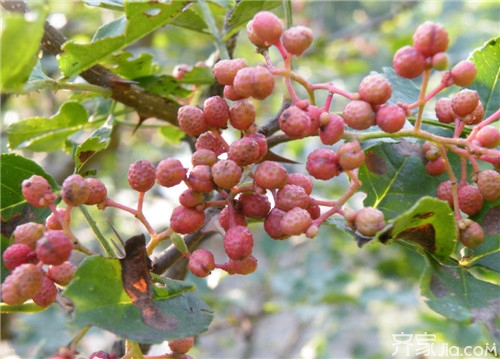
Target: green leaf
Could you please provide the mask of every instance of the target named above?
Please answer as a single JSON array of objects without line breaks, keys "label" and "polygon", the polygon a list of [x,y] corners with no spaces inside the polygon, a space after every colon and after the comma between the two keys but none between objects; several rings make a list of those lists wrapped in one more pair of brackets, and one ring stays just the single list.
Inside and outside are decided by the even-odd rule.
[{"label": "green leaf", "polygon": [[460,261],[462,265],[471,267],[478,266],[495,271],[500,273],[500,199],[493,202],[485,201],[483,207],[479,213],[471,218],[482,226],[485,234],[484,242],[473,249],[473,256],[470,258],[466,258]]},{"label": "green leaf", "polygon": [[358,173],[362,184],[359,190],[367,194],[364,205],[378,208],[382,211],[387,219],[396,218],[403,212],[411,208],[423,196],[434,196],[437,186],[444,180],[443,176],[431,176],[426,173],[423,161],[423,156],[418,143],[412,143],[402,139],[398,144],[381,143],[365,152],[366,160]]},{"label": "green leaf", "polygon": [[[0,37],[0,88],[2,92],[13,91],[19,90],[28,79],[33,68],[36,63],[42,37],[44,32],[44,28],[46,12],[45,8],[40,8],[39,12],[32,12],[28,15],[14,13],[2,12],[2,29]],[[35,19],[28,19],[29,15],[34,15]]]},{"label": "green leaf", "polygon": [[[476,266],[482,267],[500,273],[500,249],[489,253],[480,255],[476,255],[472,258],[471,267]],[[498,244],[500,243],[500,238],[499,240],[497,235],[497,237],[492,239]],[[488,241],[487,237],[484,241]]]},{"label": "green leaf", "polygon": [[186,244],[184,240],[179,234],[175,233],[171,236],[171,238],[172,242],[177,249],[182,253],[187,253],[188,251],[187,245]]},{"label": "green leaf", "polygon": [[230,9],[234,8],[236,0],[211,0],[210,3],[218,6],[223,8],[227,10]]},{"label": "green leaf", "polygon": [[95,41],[87,45],[68,42],[63,46],[65,53],[59,57],[59,63],[61,70],[66,77],[72,77],[96,64],[110,54],[124,46],[125,46],[123,36],[103,39],[101,40]]},{"label": "green leaf", "polygon": [[500,300],[498,294],[500,291],[500,287],[491,283],[480,280],[461,267],[444,265],[439,263],[430,256],[426,256],[428,265],[422,276],[420,283],[421,292],[426,298],[427,305],[432,309],[448,318],[467,324],[480,321],[484,322],[489,331],[500,340],[500,332],[495,322],[496,318],[500,317]]},{"label": "green leaf", "polygon": [[194,336],[206,330],[212,319],[212,313],[209,307],[193,293],[194,285],[184,282],[165,279],[165,287],[155,287],[153,298],[155,304],[165,313],[178,319],[178,327],[172,331],[165,331],[152,329],[142,321],[140,311],[131,301],[124,289],[122,284],[120,260],[114,259],[109,259],[98,256],[92,256],[85,259],[80,265],[75,273],[75,278],[67,287],[63,294],[73,301],[75,308],[73,324],[79,327],[94,325],[114,333],[123,338],[142,343],[157,343],[166,340]]},{"label": "green leaf", "polygon": [[43,307],[39,306],[33,302],[29,301],[21,305],[13,305],[15,306],[8,305],[4,303],[0,303],[0,313],[31,313],[29,314],[40,312],[45,310],[49,307]]},{"label": "green leaf", "polygon": [[40,61],[37,61],[36,65],[33,69],[30,75],[29,82],[34,82],[42,80],[50,81],[57,82],[45,74],[42,68],[41,63]]},{"label": "green leaf", "polygon": [[373,242],[373,237],[367,237],[361,235],[352,228],[352,226],[349,226],[346,221],[343,217],[332,216],[327,219],[323,224],[326,225],[337,228],[338,230],[342,231],[351,235],[356,242],[359,248],[361,248],[365,245]]},{"label": "green leaf", "polygon": [[192,92],[182,87],[180,83],[173,76],[167,75],[161,75],[159,76],[149,76],[135,79],[139,84],[143,88],[152,93],[163,96],[171,96],[186,97],[192,94]]},{"label": "green leaf", "polygon": [[141,77],[149,76],[156,72],[156,67],[153,63],[153,57],[151,54],[141,53],[138,57],[134,58],[132,54],[128,52],[124,51],[117,55],[109,57],[106,62],[106,63],[110,65],[113,72],[127,79],[133,79]]},{"label": "green leaf", "polygon": [[120,50],[157,29],[171,22],[182,13],[183,9],[189,3],[186,1],[174,1],[168,4],[157,2],[132,2],[125,2],[126,27],[123,33],[123,28],[125,19],[120,19],[104,26],[99,29],[94,41],[88,44],[79,44],[72,42],[67,42],[63,47],[64,52],[59,59],[59,63],[61,70],[65,76],[69,77],[73,76],[98,63],[106,57],[116,51]]},{"label": "green leaf", "polygon": [[114,120],[114,116],[110,116],[107,120],[102,126],[97,129],[81,144],[77,146],[74,154],[74,158],[76,167],[76,172],[79,172],[83,165],[94,155],[98,152],[103,150],[107,148],[111,141],[111,137],[113,126]]},{"label": "green leaf", "polygon": [[423,197],[414,206],[404,213],[391,221],[388,227],[383,231],[377,234],[376,238],[383,243],[389,243],[395,240],[403,240],[417,245],[441,260],[447,260],[454,251],[457,243],[456,226],[453,212],[448,203],[432,197]]},{"label": "green leaf", "polygon": [[89,5],[89,6],[93,6],[105,8],[118,11],[123,11],[124,9],[124,0],[85,0],[85,3]]},{"label": "green leaf", "polygon": [[397,75],[392,67],[384,67],[382,74],[385,77],[390,81],[393,88],[393,92],[391,97],[388,102],[395,104],[399,102],[404,103],[412,103],[418,100],[419,95],[420,91],[420,87],[414,82],[408,79],[403,78]]},{"label": "green leaf", "polygon": [[208,27],[204,19],[201,17],[193,10],[188,8],[180,14],[177,18],[172,21],[171,25],[203,33],[208,33]]},{"label": "green leaf", "polygon": [[29,149],[35,151],[41,151],[48,152],[63,149],[68,136],[85,128],[88,121],[88,115],[84,107],[78,103],[74,102],[66,102],[61,107],[57,113],[51,118],[36,117],[30,118],[11,124],[6,130],[10,147],[20,149]]},{"label": "green leaf", "polygon": [[180,83],[190,84],[205,85],[210,85],[214,83],[215,79],[212,72],[210,68],[204,67],[195,67],[190,71],[186,72],[182,78],[177,80]]},{"label": "green leaf", "polygon": [[484,46],[474,51],[468,59],[476,65],[477,71],[476,79],[468,88],[475,90],[479,93],[480,98],[483,103],[485,112],[485,118],[495,112],[499,107],[500,81],[500,36],[484,44]]},{"label": "green leaf", "polygon": [[230,32],[224,36],[225,40],[230,36],[241,26],[246,25],[247,22],[253,18],[255,14],[261,11],[274,9],[282,4],[282,2],[273,0],[243,0],[238,3],[235,7],[233,12],[229,19],[228,23],[231,28]]},{"label": "green leaf", "polygon": [[51,88],[58,83],[57,82],[45,74],[42,69],[40,61],[38,61],[32,71],[28,80],[24,87],[25,91],[29,92],[46,88]]},{"label": "green leaf", "polygon": [[185,133],[183,131],[176,127],[166,125],[168,126],[161,126],[159,130],[159,133],[167,139],[169,143],[175,144],[179,144],[184,137],[185,137]]},{"label": "green leaf", "polygon": [[22,181],[34,175],[39,175],[47,179],[54,190],[58,190],[59,186],[52,177],[43,170],[37,163],[16,154],[2,154],[0,158],[1,194],[0,201],[2,224],[2,230],[6,233],[11,232],[17,224],[32,221],[40,222],[50,214],[50,210],[43,208],[36,208],[28,204],[22,195],[21,186]]},{"label": "green leaf", "polygon": [[115,37],[119,36],[124,35],[125,31],[126,31],[127,19],[125,16],[123,16],[109,23],[100,26],[92,38],[92,42],[104,39],[108,37]]}]

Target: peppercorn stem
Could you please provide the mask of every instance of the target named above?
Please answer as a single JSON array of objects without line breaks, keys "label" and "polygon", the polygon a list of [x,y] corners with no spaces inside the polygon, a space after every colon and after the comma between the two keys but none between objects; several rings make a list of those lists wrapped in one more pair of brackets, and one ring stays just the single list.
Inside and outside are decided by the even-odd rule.
[{"label": "peppercorn stem", "polygon": [[425,97],[431,71],[431,69],[425,69],[423,73],[423,77],[422,82],[420,93],[418,101],[419,104],[417,117],[415,123],[415,130],[417,133],[420,132],[423,113],[426,104]]},{"label": "peppercorn stem", "polygon": [[110,245],[99,228],[98,227],[96,222],[89,212],[87,208],[84,206],[80,206],[79,208],[81,212],[85,218],[90,227],[96,236],[97,239],[100,245],[101,245],[105,252],[108,257],[116,257],[115,253]]}]

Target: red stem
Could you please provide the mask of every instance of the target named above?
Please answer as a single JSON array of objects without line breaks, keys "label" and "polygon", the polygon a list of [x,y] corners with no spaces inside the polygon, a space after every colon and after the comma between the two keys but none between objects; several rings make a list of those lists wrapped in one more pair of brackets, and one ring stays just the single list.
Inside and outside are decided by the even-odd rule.
[{"label": "red stem", "polygon": [[333,215],[341,211],[341,207],[346,203],[348,199],[354,195],[361,184],[357,175],[357,169],[352,171],[345,171],[351,180],[348,190],[336,201],[332,201],[332,208],[313,221],[312,224],[318,227],[327,219]]},{"label": "red stem", "polygon": [[500,107],[499,109],[487,118],[480,122],[478,125],[474,126],[473,130],[472,131],[468,137],[467,140],[472,142],[477,134],[478,131],[488,125],[495,120],[499,118],[500,118]]}]

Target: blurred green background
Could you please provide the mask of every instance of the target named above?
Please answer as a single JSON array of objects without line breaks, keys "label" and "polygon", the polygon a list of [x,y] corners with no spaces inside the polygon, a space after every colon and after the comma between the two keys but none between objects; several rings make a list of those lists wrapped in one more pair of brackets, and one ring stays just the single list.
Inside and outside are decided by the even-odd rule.
[{"label": "blurred green background", "polygon": [[[352,239],[336,229],[324,226],[314,240],[299,237],[284,241],[272,241],[256,223],[250,227],[255,236],[259,268],[253,275],[226,277],[216,270],[207,280],[188,276],[197,286],[199,293],[215,311],[215,318],[208,332],[199,337],[191,355],[197,359],[212,358],[425,358],[442,357],[443,346],[478,346],[487,333],[481,325],[462,326],[429,311],[419,293],[418,282],[424,264],[422,257],[399,246],[370,245],[360,249]],[[340,87],[355,92],[362,77],[385,66],[391,66],[393,53],[400,47],[410,43],[413,32],[420,23],[428,20],[442,23],[450,34],[450,65],[466,58],[470,52],[500,33],[500,4],[494,1],[293,1],[293,22],[313,28],[315,40],[311,48],[293,63],[295,70],[311,82],[333,82]],[[143,157],[153,162],[175,155],[189,164],[189,146],[181,142],[172,144],[159,134],[153,120],[133,134],[135,116],[131,114],[123,117],[109,149],[95,158],[89,165],[106,184],[112,198],[125,203],[134,203],[135,195],[128,189],[126,174],[129,164]],[[2,317],[2,358],[44,358],[71,340],[74,331],[65,325],[66,315],[55,305],[43,313]],[[209,37],[167,25],[128,49],[132,54],[151,53],[161,72],[170,74],[176,65],[183,63],[191,65],[209,58],[215,49]],[[121,15],[114,11],[88,6],[82,2],[48,1],[52,21],[67,37],[88,42],[97,28]],[[8,124],[29,116],[51,116],[71,94],[42,91],[28,96],[9,96],[2,101],[2,152],[7,152],[4,128]],[[175,204],[175,191],[157,191],[146,196],[146,214],[156,228],[163,228],[168,219],[165,215]],[[402,333],[435,335],[436,356],[411,351],[408,357],[401,346],[397,355],[393,335]],[[35,159],[60,182],[74,170],[70,155],[63,153],[40,154],[20,151],[24,156]],[[81,343],[82,356],[97,350],[109,350],[116,337],[93,328]],[[105,214],[93,212],[104,229],[108,217],[126,237],[143,229],[124,214],[106,210]],[[276,152],[300,162],[319,144],[309,139],[277,147]],[[314,195],[319,198],[334,199],[345,190],[347,181],[342,177],[327,183],[316,183]],[[259,123],[263,124],[278,110],[283,95],[277,90],[272,97],[258,104]],[[255,51],[241,31],[234,57],[245,57],[250,65],[264,61]],[[203,243],[222,261],[221,238],[215,237]],[[90,246],[95,245],[91,231],[82,224],[78,237],[88,239]],[[47,71],[56,71],[54,58],[43,63]],[[162,354],[166,347],[162,345],[152,347],[151,354]],[[359,209],[362,195],[355,197],[351,205]],[[222,18],[224,9],[215,5],[211,8]],[[289,170],[304,171],[303,166],[297,165]],[[275,12],[283,17],[283,8],[277,7]],[[342,103],[334,103],[334,109],[342,109]],[[271,52],[271,56],[278,61],[278,54]]]}]

